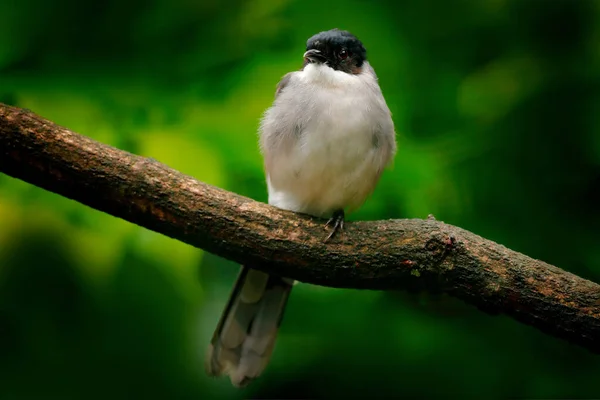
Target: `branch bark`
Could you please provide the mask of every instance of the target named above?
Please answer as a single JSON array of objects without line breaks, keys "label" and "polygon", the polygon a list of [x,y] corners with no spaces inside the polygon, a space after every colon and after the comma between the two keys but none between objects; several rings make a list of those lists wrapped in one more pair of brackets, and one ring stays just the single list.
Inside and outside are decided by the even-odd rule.
[{"label": "branch bark", "polygon": [[600,353],[600,285],[514,251],[462,229],[434,220],[395,220],[347,223],[344,235],[330,243],[323,244],[323,221],[281,210],[197,181],[154,160],[130,154],[65,129],[26,110],[0,104],[0,172],[25,181],[86,205],[234,261],[305,282],[332,287],[390,290],[417,289],[446,292],[489,313],[503,313],[550,334]]}]

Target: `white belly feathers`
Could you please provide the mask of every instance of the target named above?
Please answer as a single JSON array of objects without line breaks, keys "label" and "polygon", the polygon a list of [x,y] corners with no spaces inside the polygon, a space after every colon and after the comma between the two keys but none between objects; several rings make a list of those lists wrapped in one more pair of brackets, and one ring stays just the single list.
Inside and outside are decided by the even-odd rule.
[{"label": "white belly feathers", "polygon": [[293,93],[303,95],[293,97],[285,90],[280,94],[273,107],[266,112],[261,128],[261,143],[266,162],[269,193],[269,203],[281,208],[328,218],[333,211],[340,209],[353,209],[360,206],[373,189],[382,170],[393,155],[395,145],[392,120],[369,66],[360,75],[351,75],[334,70],[324,65],[309,64],[304,70],[294,73],[288,85],[294,85]]}]

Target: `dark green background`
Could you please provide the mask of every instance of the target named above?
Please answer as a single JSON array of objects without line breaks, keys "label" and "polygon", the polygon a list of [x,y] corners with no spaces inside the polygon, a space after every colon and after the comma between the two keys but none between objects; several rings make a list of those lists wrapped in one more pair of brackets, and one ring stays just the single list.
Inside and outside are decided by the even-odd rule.
[{"label": "dark green background", "polygon": [[[353,219],[424,218],[432,212],[436,217],[593,280],[600,281],[600,2],[579,0],[392,1],[178,0],[81,1],[77,0],[0,0],[0,101],[26,108],[83,134],[134,153],[149,156],[208,183],[263,201],[267,200],[256,131],[261,112],[270,105],[278,78],[301,65],[305,40],[314,33],[335,27],[351,30],[365,43],[394,117],[400,146],[393,169],[385,173],[377,190]],[[243,392],[232,388],[227,379],[208,379],[202,370],[205,349],[238,269],[235,264],[0,174],[0,399],[58,398],[374,398],[387,396],[508,398],[600,397],[600,357],[501,316],[491,317],[443,295],[340,290],[304,285],[295,287],[272,361],[264,376]]]}]

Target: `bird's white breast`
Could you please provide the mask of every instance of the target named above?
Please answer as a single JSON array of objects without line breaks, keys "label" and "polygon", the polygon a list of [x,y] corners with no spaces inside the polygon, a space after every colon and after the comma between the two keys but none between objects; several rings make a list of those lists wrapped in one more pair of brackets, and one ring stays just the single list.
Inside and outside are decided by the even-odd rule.
[{"label": "bird's white breast", "polygon": [[[382,127],[389,130],[393,140],[393,127],[389,113],[378,87],[374,75],[366,74],[353,75],[334,70],[324,65],[308,64],[303,71],[295,73],[286,89],[267,113],[265,119],[274,118],[272,125],[263,121],[263,135],[276,134],[265,130],[276,129],[296,137],[292,138],[286,137],[277,139],[290,141],[289,146],[281,145],[277,150],[263,146],[263,151],[274,153],[265,155],[271,159],[268,171],[269,203],[285,209],[321,216],[328,216],[333,210],[359,207],[372,190],[382,169],[390,158],[373,136]],[[295,133],[289,133],[291,123],[296,127]]]}]

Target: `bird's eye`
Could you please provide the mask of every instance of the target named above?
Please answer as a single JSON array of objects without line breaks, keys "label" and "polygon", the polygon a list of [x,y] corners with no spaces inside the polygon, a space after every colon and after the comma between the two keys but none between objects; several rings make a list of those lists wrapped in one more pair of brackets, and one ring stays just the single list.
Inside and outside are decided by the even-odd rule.
[{"label": "bird's eye", "polygon": [[345,49],[342,49],[339,54],[339,57],[343,60],[350,56],[350,52]]}]

